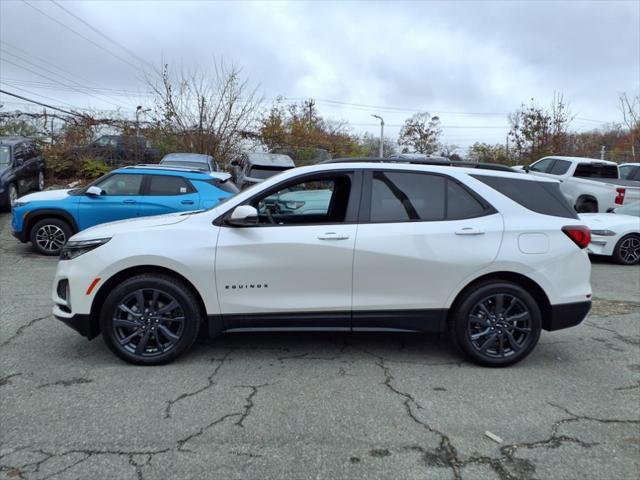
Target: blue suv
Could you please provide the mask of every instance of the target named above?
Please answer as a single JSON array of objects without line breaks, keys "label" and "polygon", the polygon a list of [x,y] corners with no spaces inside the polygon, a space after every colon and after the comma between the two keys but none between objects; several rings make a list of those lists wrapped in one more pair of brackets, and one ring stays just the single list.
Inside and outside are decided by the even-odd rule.
[{"label": "blue suv", "polygon": [[30,242],[36,251],[45,255],[58,255],[68,238],[77,232],[98,224],[131,218],[210,208],[238,191],[229,174],[220,172],[206,172],[184,168],[141,165],[116,169],[85,187],[67,190],[51,190],[30,194],[18,199],[12,208],[12,223],[13,235],[23,243]]}]

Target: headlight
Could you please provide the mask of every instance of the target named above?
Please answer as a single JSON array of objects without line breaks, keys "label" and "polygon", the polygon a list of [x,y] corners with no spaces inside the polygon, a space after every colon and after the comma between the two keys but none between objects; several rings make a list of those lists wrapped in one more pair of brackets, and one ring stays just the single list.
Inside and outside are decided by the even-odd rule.
[{"label": "headlight", "polygon": [[604,236],[614,236],[617,234],[616,233],[610,230],[591,230],[591,234],[593,235]]},{"label": "headlight", "polygon": [[13,208],[17,208],[25,206],[29,204],[31,202],[27,201],[18,201],[14,202]]},{"label": "headlight", "polygon": [[96,239],[80,241],[69,241],[64,246],[60,256],[60,260],[69,260],[75,258],[96,248],[108,242],[112,238],[103,238],[99,239]]}]

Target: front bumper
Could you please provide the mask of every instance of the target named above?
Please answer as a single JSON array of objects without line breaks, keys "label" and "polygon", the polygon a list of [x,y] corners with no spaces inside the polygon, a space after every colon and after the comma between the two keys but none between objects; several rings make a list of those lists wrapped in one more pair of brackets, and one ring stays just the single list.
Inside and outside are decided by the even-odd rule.
[{"label": "front bumper", "polygon": [[582,322],[585,319],[591,308],[592,303],[589,299],[589,301],[555,305],[551,305],[551,313],[550,318],[543,322],[543,329],[550,331],[558,330],[575,326]]},{"label": "front bumper", "polygon": [[90,315],[78,314],[67,316],[63,316],[59,314],[56,314],[56,309],[54,306],[54,317],[62,322],[89,340],[91,340],[100,334],[95,321],[93,322]]}]

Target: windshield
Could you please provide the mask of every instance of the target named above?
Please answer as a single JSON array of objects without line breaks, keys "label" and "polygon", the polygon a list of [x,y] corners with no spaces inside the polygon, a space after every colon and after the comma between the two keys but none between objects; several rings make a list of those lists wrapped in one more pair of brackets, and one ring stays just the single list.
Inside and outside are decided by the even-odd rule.
[{"label": "windshield", "polygon": [[271,167],[255,166],[250,169],[248,176],[252,178],[262,179],[266,179],[271,177],[287,169],[286,168],[276,167]]},{"label": "windshield", "polygon": [[6,146],[0,146],[0,170],[3,170],[7,168],[10,164],[10,148]]},{"label": "windshield", "polygon": [[640,217],[640,201],[636,202],[614,209],[616,214],[630,215]]},{"label": "windshield", "polygon": [[166,160],[160,161],[160,165],[177,166],[175,167],[189,168],[207,171],[209,171],[208,163],[200,162],[178,161]]}]

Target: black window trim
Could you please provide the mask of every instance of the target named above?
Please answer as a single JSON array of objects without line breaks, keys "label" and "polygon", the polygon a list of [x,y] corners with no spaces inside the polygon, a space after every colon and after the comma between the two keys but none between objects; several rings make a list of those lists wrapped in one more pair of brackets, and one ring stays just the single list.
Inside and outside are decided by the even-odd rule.
[{"label": "black window trim", "polygon": [[299,183],[333,175],[346,174],[351,176],[351,187],[344,222],[335,223],[315,222],[277,225],[269,224],[261,224],[249,225],[242,228],[267,228],[290,227],[324,226],[335,225],[349,225],[358,224],[362,199],[363,169],[338,169],[305,174],[284,180],[274,185],[269,189],[258,192],[247,199],[231,208],[221,215],[216,218],[212,223],[215,225],[230,228],[239,228],[227,225],[225,221],[238,206],[250,204],[255,199],[264,195],[269,195],[289,186]]},{"label": "black window trim", "polygon": [[[436,222],[445,222],[465,220],[487,216],[494,214],[498,212],[490,203],[458,179],[439,172],[430,172],[407,169],[394,169],[377,168],[373,169],[366,169],[364,173],[360,212],[358,224],[392,224],[413,223]],[[371,221],[371,204],[373,173],[379,171],[397,173],[406,173],[437,176],[444,177],[446,181],[451,181],[457,184],[483,207],[482,213],[478,215],[458,218],[449,218],[448,213],[448,189],[445,181],[445,216],[441,219],[430,219],[424,220],[420,219],[397,221]]]},{"label": "black window trim", "polygon": [[[197,189],[193,185],[190,180],[184,177],[177,175],[157,175],[145,173],[141,187],[141,191],[140,195],[145,196],[153,197],[162,196],[179,196],[192,194],[197,193]],[[154,195],[149,193],[150,190],[151,180],[152,177],[168,177],[179,178],[186,182],[188,189],[188,191],[184,193],[168,194],[158,195]]]}]

